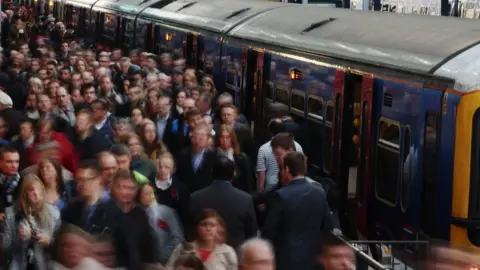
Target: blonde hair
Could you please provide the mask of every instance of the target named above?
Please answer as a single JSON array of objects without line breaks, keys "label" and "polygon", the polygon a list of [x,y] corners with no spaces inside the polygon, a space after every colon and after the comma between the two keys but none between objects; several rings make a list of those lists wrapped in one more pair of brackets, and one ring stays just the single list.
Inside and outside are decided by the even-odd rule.
[{"label": "blonde hair", "polygon": [[173,156],[170,152],[164,152],[158,157],[157,166],[158,167],[159,167],[162,160],[170,160],[172,165],[172,170],[171,174],[173,174],[174,173],[176,168],[175,161],[174,157]]},{"label": "blonde hair", "polygon": [[[45,187],[43,183],[39,177],[33,174],[27,174],[23,179],[20,189],[19,197],[17,201],[16,209],[18,213],[22,213],[26,216],[32,215],[38,223],[44,228],[49,226],[51,221],[48,210],[47,203],[44,196],[45,194]],[[43,201],[40,202],[40,206],[36,212],[32,212],[32,209],[29,204],[27,196],[27,191],[34,187],[36,186],[40,188],[43,195]]]}]

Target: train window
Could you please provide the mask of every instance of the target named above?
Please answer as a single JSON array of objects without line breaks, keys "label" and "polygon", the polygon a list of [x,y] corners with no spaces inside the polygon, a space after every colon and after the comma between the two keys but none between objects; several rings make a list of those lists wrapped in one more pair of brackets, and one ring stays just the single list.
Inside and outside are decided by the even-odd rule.
[{"label": "train window", "polygon": [[425,116],[424,137],[422,168],[422,191],[421,220],[421,226],[424,232],[431,232],[433,238],[438,226],[435,217],[435,211],[438,207],[436,201],[437,166],[438,162],[437,149],[438,124],[439,114],[434,111],[427,111]]},{"label": "train window", "polygon": [[332,101],[328,101],[326,105],[325,129],[325,140],[326,144],[324,148],[323,149],[323,167],[325,172],[329,173],[331,170],[331,153],[332,143],[331,145],[332,137],[333,128],[332,130],[333,115],[333,103]]},{"label": "train window", "polygon": [[412,174],[413,176],[412,167],[412,157],[410,151],[410,143],[411,141],[410,128],[406,127],[404,132],[403,139],[403,147],[402,145],[403,153],[403,166],[401,190],[401,207],[403,211],[406,211],[408,204],[408,200],[409,190]]},{"label": "train window", "polygon": [[303,114],[305,107],[305,94],[302,92],[297,91],[293,91],[291,97],[291,108],[294,109],[301,111]]},{"label": "train window", "polygon": [[109,38],[107,39],[115,40],[116,38],[117,23],[117,19],[116,16],[105,14],[104,17],[104,24],[103,33],[104,37]]},{"label": "train window", "polygon": [[379,136],[377,144],[376,171],[376,183],[375,188],[377,197],[389,204],[395,205],[397,200],[399,171],[399,152],[400,148],[399,146],[400,130],[397,122],[387,119],[381,119],[378,131]]},{"label": "train window", "polygon": [[309,97],[308,100],[307,104],[308,108],[308,116],[313,117],[320,120],[323,120],[323,102],[321,98],[317,97]]},{"label": "train window", "polygon": [[283,104],[287,106],[288,106],[289,102],[289,94],[287,89],[283,86],[277,85],[276,88],[275,93],[276,91],[276,98],[275,102]]}]

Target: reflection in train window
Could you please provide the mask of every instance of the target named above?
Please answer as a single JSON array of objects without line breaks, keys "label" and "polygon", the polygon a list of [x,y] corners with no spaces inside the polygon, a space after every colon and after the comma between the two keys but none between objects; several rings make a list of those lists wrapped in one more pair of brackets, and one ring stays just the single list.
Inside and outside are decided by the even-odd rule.
[{"label": "reflection in train window", "polygon": [[274,97],[274,86],[273,82],[269,81],[267,81],[266,86],[266,98],[273,101]]},{"label": "reflection in train window", "polygon": [[333,112],[333,105],[332,101],[328,101],[326,107],[325,129],[325,140],[324,140],[326,143],[324,148],[323,146],[323,163],[324,171],[328,173],[329,172],[331,171],[331,150],[332,146],[331,142],[332,140],[332,136],[333,128],[332,130]]},{"label": "reflection in train window", "polygon": [[402,187],[401,192],[401,206],[403,211],[406,211],[408,204],[408,193],[410,185],[410,180],[413,172],[412,169],[412,158],[410,155],[410,140],[411,142],[410,134],[410,130],[407,126],[403,135],[404,140],[402,148],[403,150],[403,169],[401,187]]},{"label": "reflection in train window", "polygon": [[376,178],[375,176],[376,183],[375,188],[377,197],[387,202],[387,203],[395,205],[397,200],[399,171],[398,165],[399,165],[399,154],[400,147],[399,145],[400,131],[398,123],[394,121],[386,119],[381,119],[379,127],[379,136],[377,144],[376,171]]},{"label": "reflection in train window", "polygon": [[276,91],[276,100],[274,100],[278,103],[280,103],[288,106],[289,102],[289,95],[288,90],[282,87],[283,88],[277,88],[280,86],[277,86]]},{"label": "reflection in train window", "polygon": [[321,98],[315,97],[310,97],[309,96],[307,105],[308,107],[308,115],[312,117],[314,117],[321,120],[323,119],[323,102]]},{"label": "reflection in train window", "polygon": [[305,96],[303,92],[294,91],[292,92],[291,101],[291,108],[294,109],[301,110],[299,111],[304,112],[305,106]]}]

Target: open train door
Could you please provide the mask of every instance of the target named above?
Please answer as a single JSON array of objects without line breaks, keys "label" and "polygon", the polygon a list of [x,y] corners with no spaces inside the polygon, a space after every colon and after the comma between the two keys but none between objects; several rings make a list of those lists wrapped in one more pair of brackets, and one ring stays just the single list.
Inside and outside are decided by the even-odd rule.
[{"label": "open train door", "polygon": [[[359,219],[363,231],[366,226],[366,196],[363,196],[368,189],[368,182],[366,176],[369,172],[368,166],[370,160],[369,141],[369,135],[371,135],[372,115],[371,110],[373,86],[373,78],[345,72],[340,70],[336,74],[335,78],[334,95],[334,108],[332,146],[332,178],[336,183],[339,189],[339,217],[343,232],[349,239],[358,239],[356,219]],[[357,199],[357,190],[361,191],[362,197]],[[356,203],[361,202],[361,205],[357,210]]]}]

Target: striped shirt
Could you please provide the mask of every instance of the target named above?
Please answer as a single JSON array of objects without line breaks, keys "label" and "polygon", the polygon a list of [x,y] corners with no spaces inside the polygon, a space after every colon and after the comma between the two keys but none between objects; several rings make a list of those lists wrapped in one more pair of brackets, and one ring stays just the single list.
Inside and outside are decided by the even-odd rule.
[{"label": "striped shirt", "polygon": [[[257,159],[257,163],[256,168],[257,172],[261,172],[265,171],[265,184],[264,186],[265,190],[269,190],[276,186],[278,182],[279,167],[272,149],[271,144],[271,140],[261,146],[258,153]],[[303,149],[302,149],[301,145],[294,141],[296,151],[303,153]]]}]

